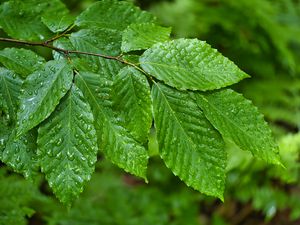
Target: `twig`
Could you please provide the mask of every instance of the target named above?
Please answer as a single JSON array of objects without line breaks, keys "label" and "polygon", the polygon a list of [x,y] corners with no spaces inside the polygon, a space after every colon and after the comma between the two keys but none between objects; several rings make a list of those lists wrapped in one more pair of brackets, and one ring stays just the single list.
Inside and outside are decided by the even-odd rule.
[{"label": "twig", "polygon": [[78,54],[94,56],[115,60],[125,64],[130,65],[136,67],[136,65],[125,60],[118,56],[112,56],[96,53],[85,52],[83,51],[69,50],[56,47],[52,45],[47,44],[57,39],[63,35],[59,35],[44,42],[36,42],[20,40],[7,38],[1,38],[0,36],[0,42],[7,42],[19,44],[22,44],[30,46],[39,46],[48,48],[54,50],[58,52],[64,53],[65,55],[74,54]]}]

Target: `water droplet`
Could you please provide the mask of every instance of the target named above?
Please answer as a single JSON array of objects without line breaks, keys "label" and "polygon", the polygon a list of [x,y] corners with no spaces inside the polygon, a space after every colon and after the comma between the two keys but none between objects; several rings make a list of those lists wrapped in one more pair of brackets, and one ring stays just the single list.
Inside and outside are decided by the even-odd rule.
[{"label": "water droplet", "polygon": [[67,152],[67,156],[70,161],[73,161],[75,157],[74,156],[74,152],[71,152],[69,149]]},{"label": "water droplet", "polygon": [[61,146],[61,145],[63,141],[62,137],[61,139],[60,137],[56,142],[56,146]]}]

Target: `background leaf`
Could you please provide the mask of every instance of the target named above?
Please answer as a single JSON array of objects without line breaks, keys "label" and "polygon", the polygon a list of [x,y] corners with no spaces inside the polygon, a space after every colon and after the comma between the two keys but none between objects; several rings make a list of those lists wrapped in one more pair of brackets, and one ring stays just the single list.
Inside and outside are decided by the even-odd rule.
[{"label": "background leaf", "polygon": [[188,89],[191,90],[209,90],[216,89],[236,83],[245,78],[250,77],[239,69],[235,64],[219,53],[209,45],[202,41],[195,39],[178,39],[171,41],[157,44],[144,52],[140,59],[141,66],[146,72],[172,86],[184,90]]},{"label": "background leaf", "polygon": [[7,68],[11,70],[25,78],[36,70],[41,68],[44,65],[45,61],[42,57],[38,55],[34,52],[30,50],[25,49],[11,48],[6,48],[0,51],[0,63],[4,65]]},{"label": "background leaf", "polygon": [[154,118],[160,152],[162,158],[166,164],[172,171],[176,175],[188,185],[203,193],[223,199],[223,195],[225,182],[226,154],[223,141],[220,135],[212,126],[198,107],[195,101],[190,97],[188,93],[181,92],[161,84],[157,84],[153,86],[152,93],[154,112]]},{"label": "background leaf", "polygon": [[171,31],[171,28],[167,28],[156,25],[152,23],[143,23],[139,24],[132,24],[127,27],[124,31],[122,37],[122,46],[121,48],[123,52],[127,52],[137,50],[141,50],[149,48],[153,45],[157,43],[162,42],[169,40],[170,35]]},{"label": "background leaf", "polygon": [[75,33],[71,33],[70,40],[72,44],[75,48],[76,50],[108,55],[117,55],[120,53],[121,41],[121,34],[117,31],[110,29],[83,29]]},{"label": "background leaf", "polygon": [[146,11],[142,11],[138,8],[130,3],[124,1],[110,0],[105,1],[99,1],[95,3],[80,14],[76,19],[75,24],[80,27],[93,27],[113,29],[119,30],[121,31],[125,29],[129,24],[133,23],[154,22],[156,18]]},{"label": "background leaf", "polygon": [[96,132],[93,125],[93,116],[90,108],[83,96],[81,91],[74,85],[63,99],[55,111],[39,128],[38,143],[38,156],[41,163],[42,170],[45,174],[50,186],[53,190],[56,196],[64,203],[69,204],[82,192],[84,184],[90,179],[91,175],[94,171],[94,165],[97,159],[97,145]]},{"label": "background leaf", "polygon": [[26,40],[43,40],[48,38],[52,35],[48,28],[41,22],[40,17],[43,11],[48,8],[49,1],[29,0],[24,1],[20,0],[13,0],[2,3],[0,6],[0,25],[7,34],[11,37]]},{"label": "background leaf", "polygon": [[53,1],[54,0],[50,1],[51,7],[48,6],[48,7],[43,14],[41,19],[44,24],[54,33],[61,32],[67,29],[74,22],[75,18],[71,15],[69,11],[64,4],[60,1],[55,0]]},{"label": "background leaf", "polygon": [[37,175],[38,169],[38,162],[36,156],[36,138],[37,136],[36,131],[32,130],[18,138],[15,137],[15,131],[11,134],[4,150],[1,154],[1,161],[2,161],[13,169],[15,172],[22,173],[26,178],[35,179]]}]

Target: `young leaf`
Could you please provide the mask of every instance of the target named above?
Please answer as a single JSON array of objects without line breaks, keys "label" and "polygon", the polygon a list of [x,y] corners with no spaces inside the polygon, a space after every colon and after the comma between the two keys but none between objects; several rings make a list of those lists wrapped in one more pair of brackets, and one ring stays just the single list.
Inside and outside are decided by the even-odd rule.
[{"label": "young leaf", "polygon": [[61,32],[67,29],[73,23],[75,18],[71,15],[69,11],[64,4],[60,1],[56,0],[51,0],[53,1],[49,1],[50,6],[48,6],[48,8],[43,14],[41,19],[44,24],[54,33]]},{"label": "young leaf", "polygon": [[161,84],[157,84],[153,86],[152,92],[154,117],[161,158],[162,157],[166,164],[173,172],[176,175],[188,185],[199,191],[208,195],[215,196],[223,200],[223,194],[225,182],[226,154],[223,141],[220,135],[212,126],[198,107],[195,101],[190,97],[188,93],[181,92]]},{"label": "young leaf", "polygon": [[22,81],[19,77],[19,76],[7,69],[0,67],[0,92],[3,97],[5,102],[8,109],[9,116],[12,120],[16,119],[18,103],[18,99],[20,92]]},{"label": "young leaf", "polygon": [[75,24],[80,27],[92,27],[103,28],[114,29],[122,31],[129,25],[132,23],[154,22],[155,20],[154,16],[148,12],[142,11],[137,7],[129,3],[124,1],[110,0],[103,0],[95,3],[79,15],[76,20]]},{"label": "young leaf", "polygon": [[245,78],[250,77],[242,71],[232,62],[203,41],[200,41],[196,39],[179,39],[171,41],[157,44],[145,51],[143,55],[140,58],[140,63],[142,67],[146,72],[163,81],[167,84],[182,90],[203,90],[201,91],[217,89],[236,83]]},{"label": "young leaf", "polygon": [[118,118],[121,118],[123,126],[129,130],[135,138],[137,140],[142,143],[145,143],[147,139],[152,122],[152,114],[151,109],[152,104],[150,94],[150,88],[148,82],[146,78],[142,73],[131,67],[124,67],[115,78],[113,82],[112,94],[113,106],[118,115]]},{"label": "young leaf", "polygon": [[[85,72],[81,72],[76,75],[76,83],[84,93],[85,97],[89,102],[91,106],[95,119],[95,127],[97,132],[98,140],[100,148],[104,153],[107,158],[120,167],[134,175],[146,178],[146,171],[148,159],[147,152],[144,147],[134,140],[126,129],[120,125],[115,117],[113,112],[111,109],[111,99],[110,95],[111,91],[112,81],[106,78],[111,75],[106,75],[107,77],[102,76],[101,74],[97,74]],[[110,71],[112,68],[109,61],[106,62],[107,71]]]},{"label": "young leaf", "polygon": [[26,49],[10,48],[6,48],[0,51],[0,63],[1,63],[7,68],[11,70],[25,78],[36,70],[41,68],[45,62],[44,58],[41,57],[32,51]]},{"label": "young leaf", "polygon": [[21,106],[18,113],[18,119],[17,136],[21,135],[37,125],[49,116],[53,112],[59,101],[66,93],[71,86],[73,77],[73,72],[71,66],[64,60],[55,60],[47,62],[44,69],[36,71],[27,78],[24,83],[23,88],[25,89],[21,97]]},{"label": "young leaf", "polygon": [[94,165],[97,159],[97,145],[96,132],[93,125],[93,116],[90,107],[85,100],[81,91],[73,84],[71,88],[52,115],[47,120],[43,122],[38,131],[38,156],[41,163],[42,170],[45,174],[50,186],[62,203],[70,204],[74,199],[83,189],[84,184],[89,180],[94,170]]},{"label": "young leaf", "polygon": [[7,34],[12,37],[21,39],[26,40],[43,40],[51,36],[51,34],[47,27],[42,23],[40,18],[41,14],[44,10],[48,8],[48,4],[52,1],[28,0],[24,1],[18,0],[10,0],[0,5],[0,25]]},{"label": "young leaf", "polygon": [[4,150],[1,155],[1,161],[8,165],[16,172],[21,173],[27,178],[35,179],[34,178],[38,170],[38,167],[36,155],[36,136],[37,136],[35,131],[30,131],[18,138],[15,137],[15,131],[11,134]]},{"label": "young leaf", "polygon": [[119,55],[120,51],[121,43],[121,37],[120,33],[114,30],[110,29],[83,29],[75,33],[71,33],[70,40],[75,49],[81,51],[86,51],[92,53],[98,53],[108,55]]},{"label": "young leaf", "polygon": [[143,23],[141,24],[132,24],[127,27],[123,32],[122,39],[122,46],[121,48],[123,52],[127,52],[137,50],[141,50],[150,48],[153,45],[160,42],[164,42],[168,40],[171,32],[171,28],[167,28],[156,25],[152,23]]},{"label": "young leaf", "polygon": [[270,163],[280,164],[279,152],[278,147],[273,138],[270,130],[262,115],[258,112],[257,108],[252,105],[252,103],[241,95],[229,89],[222,90],[208,93],[197,93],[194,95],[200,108],[201,108],[208,119],[213,125],[223,136],[232,140],[242,149],[251,151],[253,155],[262,159]]}]

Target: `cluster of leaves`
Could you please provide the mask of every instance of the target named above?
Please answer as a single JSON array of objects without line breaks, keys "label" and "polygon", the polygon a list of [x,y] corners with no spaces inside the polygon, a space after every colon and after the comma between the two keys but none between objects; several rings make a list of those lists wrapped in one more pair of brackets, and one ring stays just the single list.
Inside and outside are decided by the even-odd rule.
[{"label": "cluster of leaves", "polygon": [[229,192],[224,195],[229,201],[242,202],[244,206],[250,202],[253,208],[260,210],[269,218],[273,217],[279,210],[289,210],[291,219],[299,218],[299,205],[297,193],[299,189],[299,165],[298,160],[300,148],[299,143],[300,100],[299,95],[299,66],[297,62],[299,58],[299,49],[300,31],[299,27],[300,17],[300,2],[289,0],[275,0],[271,2],[266,0],[254,1],[242,1],[221,0],[211,1],[179,0],[177,1],[164,1],[158,4],[152,4],[150,8],[153,13],[167,25],[172,26],[175,37],[187,36],[204,38],[245,70],[250,72],[254,78],[250,81],[236,85],[235,89],[241,92],[255,103],[268,120],[280,143],[280,154],[286,166],[286,170],[267,166],[256,161],[247,156],[245,162],[245,154],[234,148],[229,156],[227,188]]},{"label": "cluster of leaves", "polygon": [[[97,159],[98,149],[112,162],[132,174],[146,179],[146,172],[149,155],[145,147],[153,121],[156,129],[160,156],[170,170],[188,185],[203,193],[223,199],[227,159],[223,138],[231,140],[241,148],[270,163],[280,164],[278,148],[263,117],[250,101],[227,87],[249,76],[205,42],[194,39],[183,39],[169,40],[170,29],[158,26],[155,17],[127,2],[112,0],[104,0],[96,2],[75,18],[69,14],[69,11],[61,1],[11,0],[0,4],[0,26],[9,36],[21,40],[1,38],[2,40],[32,45],[38,45],[53,49],[53,59],[48,61],[30,50],[19,48],[6,48],[0,51],[0,75],[1,137],[0,160],[22,174],[33,179],[40,167],[56,196],[64,203],[69,204],[83,189],[85,183],[91,178]],[[57,33],[53,38],[51,33]]]}]

